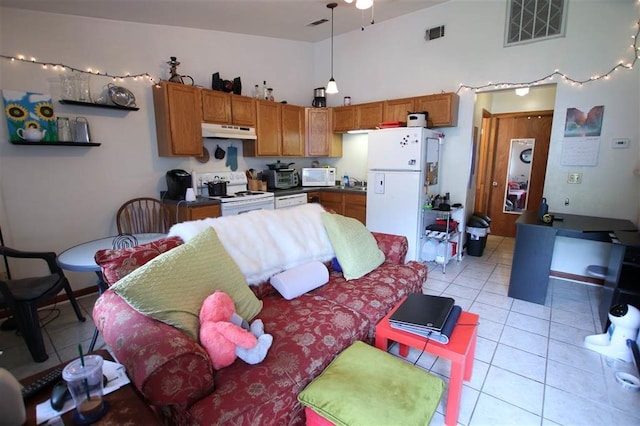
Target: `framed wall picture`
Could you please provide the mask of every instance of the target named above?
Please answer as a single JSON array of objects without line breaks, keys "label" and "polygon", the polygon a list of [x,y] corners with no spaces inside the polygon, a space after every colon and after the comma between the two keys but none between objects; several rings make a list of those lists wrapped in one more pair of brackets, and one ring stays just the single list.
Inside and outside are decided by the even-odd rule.
[{"label": "framed wall picture", "polygon": [[15,91],[2,89],[2,93],[6,118],[8,126],[9,136],[11,142],[18,142],[24,140],[20,135],[24,130],[32,128],[40,131],[44,133],[42,141],[47,142],[55,142],[58,140],[56,119],[50,94],[45,94]]}]

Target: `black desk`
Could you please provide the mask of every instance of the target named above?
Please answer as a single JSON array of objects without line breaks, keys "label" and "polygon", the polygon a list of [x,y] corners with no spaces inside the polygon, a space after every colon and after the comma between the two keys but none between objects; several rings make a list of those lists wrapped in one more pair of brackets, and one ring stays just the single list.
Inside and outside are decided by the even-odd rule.
[{"label": "black desk", "polygon": [[635,225],[628,220],[595,217],[556,213],[551,214],[562,217],[563,221],[555,221],[548,225],[542,224],[537,221],[537,211],[525,211],[516,222],[516,236],[508,295],[515,298],[541,304],[545,303],[550,270],[556,236],[560,236],[606,242],[613,242],[610,234],[616,231],[637,231]]},{"label": "black desk", "polygon": [[613,243],[605,278],[599,308],[600,319],[604,330],[609,327],[608,312],[612,306],[625,303],[640,308],[640,232],[614,231]]}]

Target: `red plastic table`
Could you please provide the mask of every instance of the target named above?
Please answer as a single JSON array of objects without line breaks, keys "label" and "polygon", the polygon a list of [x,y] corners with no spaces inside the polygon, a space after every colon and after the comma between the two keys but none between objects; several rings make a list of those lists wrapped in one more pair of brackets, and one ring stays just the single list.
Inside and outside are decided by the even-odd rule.
[{"label": "red plastic table", "polygon": [[474,356],[477,337],[477,327],[479,320],[479,315],[463,311],[451,336],[448,344],[442,344],[430,339],[425,346],[426,338],[415,334],[392,328],[389,323],[389,318],[404,301],[406,296],[376,325],[375,347],[387,351],[389,340],[400,343],[399,354],[405,358],[408,354],[408,346],[413,347],[446,359],[451,360],[451,369],[447,404],[445,416],[445,425],[456,426],[458,418],[463,382],[471,380]]}]

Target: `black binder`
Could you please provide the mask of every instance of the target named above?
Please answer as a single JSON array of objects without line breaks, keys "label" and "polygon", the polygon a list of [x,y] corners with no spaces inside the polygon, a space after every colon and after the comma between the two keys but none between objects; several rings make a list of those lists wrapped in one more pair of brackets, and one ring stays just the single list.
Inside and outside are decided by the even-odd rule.
[{"label": "black binder", "polygon": [[448,317],[455,302],[453,298],[438,296],[427,295],[418,293],[411,293],[389,319],[390,324],[405,325],[415,327],[423,327],[426,329],[439,332],[441,331]]}]

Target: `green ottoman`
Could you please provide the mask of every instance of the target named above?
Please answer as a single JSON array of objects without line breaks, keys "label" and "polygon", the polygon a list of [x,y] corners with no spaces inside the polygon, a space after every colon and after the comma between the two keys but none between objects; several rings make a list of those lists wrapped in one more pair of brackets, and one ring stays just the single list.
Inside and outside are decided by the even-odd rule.
[{"label": "green ottoman", "polygon": [[428,425],[436,409],[445,388],[443,380],[387,353],[358,340],[336,357],[331,364],[298,395],[298,399],[305,407],[306,413],[313,412],[311,416],[307,415],[307,424],[322,424],[322,418],[336,425]]}]

